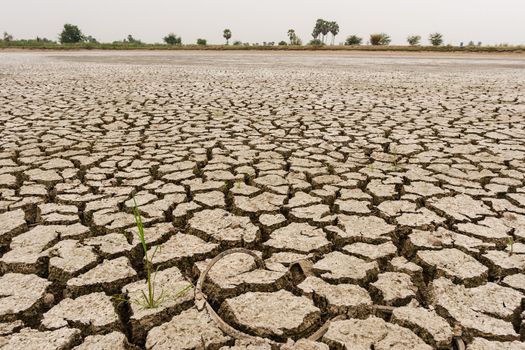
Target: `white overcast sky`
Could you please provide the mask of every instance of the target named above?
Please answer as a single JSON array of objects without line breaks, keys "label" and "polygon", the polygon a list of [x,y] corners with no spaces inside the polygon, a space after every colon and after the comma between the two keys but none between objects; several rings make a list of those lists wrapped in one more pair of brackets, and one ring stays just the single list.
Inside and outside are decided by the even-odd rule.
[{"label": "white overcast sky", "polygon": [[232,40],[255,42],[287,40],[286,31],[293,27],[304,42],[309,40],[315,20],[319,18],[338,21],[341,30],[336,42],[342,42],[347,35],[354,34],[367,38],[370,33],[385,32],[391,36],[394,44],[404,44],[408,34],[419,34],[426,40],[430,32],[441,32],[445,38],[445,43],[457,44],[462,41],[481,41],[485,44],[507,43],[512,44],[525,44],[525,0],[297,0],[0,0],[0,32],[6,31],[18,38],[33,38],[37,36],[56,39],[64,22],[77,24],[85,34],[94,36],[100,41],[109,42],[124,38],[128,33],[146,42],[161,42],[164,35],[171,32],[181,35],[184,43],[194,43],[197,38],[207,38],[209,43],[223,43],[222,30],[228,28],[232,30]]}]

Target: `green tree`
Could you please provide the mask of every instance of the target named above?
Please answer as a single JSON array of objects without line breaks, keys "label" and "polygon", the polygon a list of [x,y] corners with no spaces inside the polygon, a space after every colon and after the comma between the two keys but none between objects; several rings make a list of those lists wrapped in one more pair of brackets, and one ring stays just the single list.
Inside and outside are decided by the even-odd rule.
[{"label": "green tree", "polygon": [[329,25],[329,30],[332,35],[332,46],[333,44],[334,46],[335,38],[338,34],[340,29],[338,23],[334,21],[328,23]]},{"label": "green tree", "polygon": [[85,40],[85,38],[78,26],[70,24],[65,24],[63,29],[61,33],[60,32],[59,41],[62,43],[77,43],[81,42]]},{"label": "green tree", "polygon": [[410,35],[412,36],[408,36],[407,41],[410,46],[417,46],[419,45],[421,40],[421,36],[417,35]]},{"label": "green tree", "polygon": [[432,46],[441,46],[443,43],[443,38],[442,34],[438,33],[433,33],[429,35],[429,40]]},{"label": "green tree", "polygon": [[278,44],[278,46],[287,46],[288,45],[286,41],[282,40],[284,41],[280,41]]},{"label": "green tree", "polygon": [[322,29],[323,23],[326,22],[322,19],[317,19],[316,23],[313,30],[312,34],[313,40],[318,39],[319,35],[322,33]]},{"label": "green tree", "polygon": [[207,44],[207,40],[205,39],[200,38],[198,39],[197,40],[197,45],[204,46],[208,45]]},{"label": "green tree", "polygon": [[233,44],[235,46],[242,46],[243,44],[242,42],[237,40],[238,41],[234,41]]},{"label": "green tree", "polygon": [[391,41],[391,40],[390,36],[385,33],[377,33],[375,34],[371,34],[370,37],[370,44],[376,46],[382,46],[389,45]]},{"label": "green tree", "polygon": [[357,36],[358,35],[350,35],[352,36],[348,36],[345,42],[345,45],[349,46],[356,45],[361,45],[363,40],[362,38]]},{"label": "green tree", "polygon": [[232,33],[230,29],[225,29],[223,32],[223,36],[226,40],[226,45],[230,44],[229,43],[230,38],[231,40],[232,34]]},{"label": "green tree", "polygon": [[173,33],[171,33],[164,37],[163,39],[166,44],[171,45],[180,45],[182,44],[182,40],[181,37],[178,36]]}]

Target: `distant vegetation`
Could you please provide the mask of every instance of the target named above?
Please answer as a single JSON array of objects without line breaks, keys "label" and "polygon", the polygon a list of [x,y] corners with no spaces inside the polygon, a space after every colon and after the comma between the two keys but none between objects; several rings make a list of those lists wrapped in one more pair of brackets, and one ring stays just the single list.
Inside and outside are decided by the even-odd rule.
[{"label": "distant vegetation", "polygon": [[442,34],[438,33],[434,33],[429,35],[429,42],[430,42],[432,46],[441,46],[443,43],[443,38]]},{"label": "distant vegetation", "polygon": [[231,40],[232,34],[232,33],[230,29],[225,29],[223,32],[223,36],[226,40],[226,45],[230,44],[229,43],[230,38]]},{"label": "distant vegetation", "polygon": [[345,42],[345,45],[350,46],[354,46],[361,45],[363,40],[362,38],[357,36],[358,35],[350,35],[352,36],[348,36]]},{"label": "distant vegetation", "polygon": [[379,33],[377,34],[371,34],[370,37],[370,44],[374,46],[385,46],[390,44],[391,40],[390,36],[388,34],[384,33]]},{"label": "distant vegetation", "polygon": [[4,32],[3,35],[3,41],[5,42],[9,42],[13,40],[13,36],[10,34],[6,32]]},{"label": "distant vegetation", "polygon": [[392,38],[386,33],[377,33],[371,34],[365,46],[363,38],[356,35],[351,35],[335,46],[336,39],[340,32],[340,25],[336,22],[317,18],[312,33],[312,39],[305,45],[294,29],[290,29],[285,33],[288,40],[272,41],[267,41],[251,43],[234,40],[233,45],[229,45],[233,35],[231,29],[224,29],[222,35],[225,40],[225,45],[208,45],[208,40],[201,38],[197,39],[196,44],[183,44],[182,38],[172,32],[162,38],[164,44],[147,44],[129,34],[124,39],[110,43],[100,43],[93,36],[84,34],[77,25],[66,23],[58,36],[58,41],[38,37],[34,39],[24,40],[17,39],[5,31],[0,38],[0,48],[68,49],[195,49],[219,50],[228,49],[236,50],[257,49],[284,50],[368,50],[374,51],[381,50],[404,51],[478,51],[491,52],[514,51],[524,51],[525,47],[502,44],[494,46],[482,46],[481,42],[470,41],[465,45],[463,41],[457,46],[446,44],[442,33],[433,33],[428,36],[429,46],[421,45],[421,35],[411,35],[407,37],[408,46],[390,46]]},{"label": "distant vegetation", "polygon": [[169,45],[181,45],[182,43],[182,38],[178,36],[173,33],[171,33],[169,34],[163,38],[164,42]]},{"label": "distant vegetation", "polygon": [[313,39],[310,43],[315,42],[317,46],[318,40],[319,40],[323,46],[325,43],[326,37],[330,32],[332,35],[332,46],[335,40],[335,36],[339,33],[339,26],[336,22],[332,21],[326,21],[323,19],[318,19],[315,24],[312,34]]},{"label": "distant vegetation", "polygon": [[290,42],[290,46],[291,45],[299,46],[302,45],[302,41],[297,35],[294,29],[289,29],[287,33]]},{"label": "distant vegetation", "polygon": [[412,36],[408,36],[407,41],[410,46],[416,46],[420,45],[421,40],[421,36],[419,35],[410,35]]},{"label": "distant vegetation", "polygon": [[87,40],[86,39],[86,38],[81,31],[78,26],[70,24],[65,24],[63,29],[59,36],[59,39],[60,43],[64,44],[79,43]]},{"label": "distant vegetation", "polygon": [[135,38],[130,34],[128,34],[126,38],[121,41],[117,41],[113,43],[117,44],[120,43],[124,44],[133,45],[143,45],[143,42],[140,40]]}]

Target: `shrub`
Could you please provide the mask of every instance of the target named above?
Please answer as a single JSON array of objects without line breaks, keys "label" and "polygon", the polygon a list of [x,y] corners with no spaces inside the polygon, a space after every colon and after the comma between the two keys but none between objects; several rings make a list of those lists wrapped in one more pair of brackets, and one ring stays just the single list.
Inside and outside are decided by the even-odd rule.
[{"label": "shrub", "polygon": [[407,41],[410,46],[417,46],[419,45],[421,40],[421,36],[417,35],[411,35],[413,36],[408,36]]},{"label": "shrub", "polygon": [[441,46],[443,43],[443,38],[442,34],[438,33],[434,33],[429,35],[429,40],[432,46]]},{"label": "shrub", "polygon": [[176,36],[174,33],[170,33],[165,37],[163,39],[166,44],[171,45],[180,45],[182,44],[182,40],[181,37]]},{"label": "shrub", "polygon": [[370,37],[370,44],[376,46],[380,46],[389,45],[391,41],[391,40],[390,36],[385,33],[378,33],[376,34],[371,34]]},{"label": "shrub", "polygon": [[233,42],[233,45],[236,46],[241,46],[244,44],[240,41],[237,40]]},{"label": "shrub", "polygon": [[63,29],[61,33],[60,32],[59,41],[62,43],[77,43],[81,42],[85,40],[85,38],[78,26],[70,24],[65,24]]},{"label": "shrub", "polygon": [[357,36],[358,35],[350,35],[352,36],[348,36],[345,42],[345,45],[349,46],[356,45],[361,45],[363,40],[362,38]]},{"label": "shrub", "polygon": [[198,44],[196,45],[205,46],[207,45],[207,40],[205,39],[199,38],[196,43]]},{"label": "shrub", "polygon": [[287,42],[283,41],[281,41],[277,44],[280,46],[287,46]]},{"label": "shrub", "polygon": [[49,43],[54,43],[53,41],[46,38],[45,37],[41,38],[38,35],[35,40],[36,42]]},{"label": "shrub", "polygon": [[315,39],[311,40],[308,44],[308,45],[313,46],[322,46],[323,44],[323,42],[319,39]]}]

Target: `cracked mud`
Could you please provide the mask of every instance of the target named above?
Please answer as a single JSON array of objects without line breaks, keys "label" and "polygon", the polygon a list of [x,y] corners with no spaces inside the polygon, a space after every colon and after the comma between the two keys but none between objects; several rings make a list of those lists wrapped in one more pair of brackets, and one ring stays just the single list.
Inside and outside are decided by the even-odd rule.
[{"label": "cracked mud", "polygon": [[[278,341],[281,349],[455,349],[460,338],[468,350],[525,349],[525,61],[524,57],[377,56],[317,53],[149,53],[145,52],[37,53],[0,53],[0,350],[25,349],[271,350]],[[157,290],[166,294],[159,308],[147,310],[135,303],[123,304],[111,297],[120,293],[137,300],[146,289],[143,256],[132,213],[134,195],[142,213],[148,246],[158,250],[155,259]],[[266,262],[262,269],[253,257],[239,252],[225,257],[210,269],[203,289],[211,306],[228,325],[260,339],[254,344],[225,334],[206,311],[197,307],[192,290],[180,296],[176,293],[197,280],[211,259],[229,248],[246,247]],[[308,340],[327,320],[339,316],[317,340]]]}]

